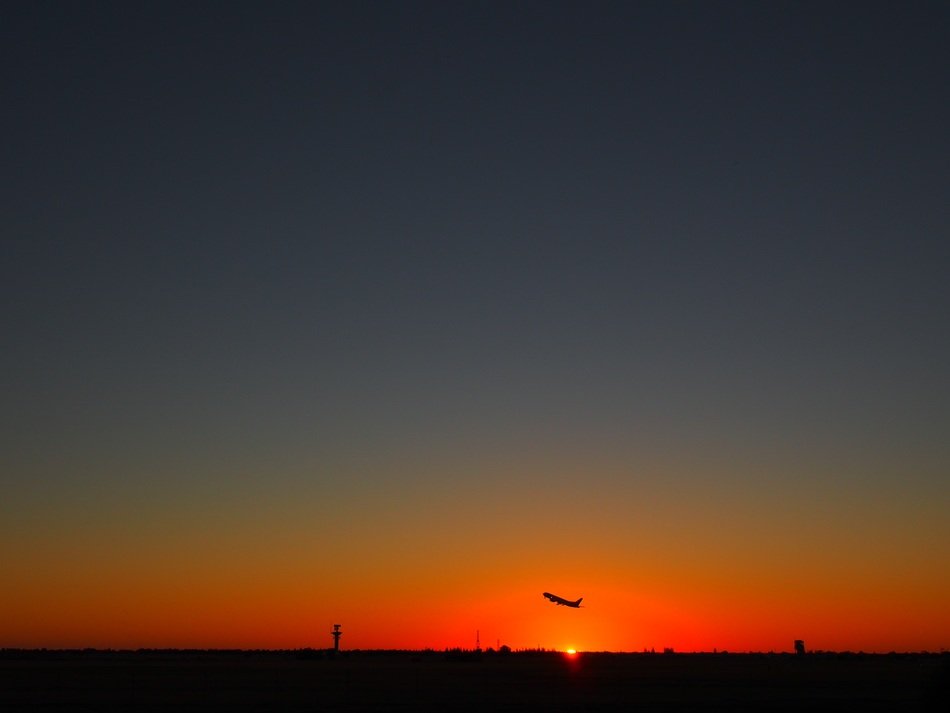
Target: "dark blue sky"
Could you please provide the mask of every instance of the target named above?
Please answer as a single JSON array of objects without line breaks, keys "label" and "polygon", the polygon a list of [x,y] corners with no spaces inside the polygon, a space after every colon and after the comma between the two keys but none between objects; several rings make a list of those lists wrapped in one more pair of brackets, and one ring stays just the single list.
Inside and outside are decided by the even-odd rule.
[{"label": "dark blue sky", "polygon": [[947,199],[950,158],[950,12],[946,3],[347,3],[336,5],[275,3],[24,3],[4,10],[0,47],[3,70],[2,451],[14,483],[9,503],[29,509],[37,492],[70,492],[122,482],[211,482],[237,488],[238,473],[266,471],[267,482],[310,478],[341,489],[354,468],[371,482],[405,479],[419,463],[476,464],[494,456],[510,463],[609,462],[612,476],[660,461],[698,478],[803,479],[820,472],[854,488],[867,481],[898,489],[916,479],[945,499],[950,417],[950,216]]}]

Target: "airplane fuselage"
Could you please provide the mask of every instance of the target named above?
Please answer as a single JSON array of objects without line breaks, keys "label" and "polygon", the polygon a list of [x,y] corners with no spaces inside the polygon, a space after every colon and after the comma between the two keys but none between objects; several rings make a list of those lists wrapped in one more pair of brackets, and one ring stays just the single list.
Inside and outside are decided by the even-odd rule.
[{"label": "airplane fuselage", "polygon": [[568,600],[548,592],[543,592],[542,596],[559,606],[566,606],[574,608],[580,608],[583,597],[575,601]]}]

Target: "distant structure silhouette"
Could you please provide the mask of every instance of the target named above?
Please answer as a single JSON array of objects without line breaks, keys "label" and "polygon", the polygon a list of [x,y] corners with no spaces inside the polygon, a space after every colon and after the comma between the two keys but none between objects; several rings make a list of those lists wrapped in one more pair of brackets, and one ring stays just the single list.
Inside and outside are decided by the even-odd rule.
[{"label": "distant structure silhouette", "polygon": [[794,646],[796,654],[801,655],[806,653],[804,642],[803,640],[794,640]]},{"label": "distant structure silhouette", "polygon": [[332,634],[334,641],[334,645],[333,650],[338,653],[339,650],[339,641],[342,634],[340,630],[341,626],[340,624],[334,624],[334,630]]}]

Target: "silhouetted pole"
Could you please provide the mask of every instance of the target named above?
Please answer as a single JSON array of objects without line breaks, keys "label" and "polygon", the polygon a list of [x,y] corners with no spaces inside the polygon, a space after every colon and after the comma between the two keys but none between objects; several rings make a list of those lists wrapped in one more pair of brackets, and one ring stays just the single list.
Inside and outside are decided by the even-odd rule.
[{"label": "silhouetted pole", "polygon": [[340,630],[341,626],[340,624],[334,624],[334,630],[332,634],[334,641],[334,651],[337,652],[339,651],[339,641],[342,634]]}]

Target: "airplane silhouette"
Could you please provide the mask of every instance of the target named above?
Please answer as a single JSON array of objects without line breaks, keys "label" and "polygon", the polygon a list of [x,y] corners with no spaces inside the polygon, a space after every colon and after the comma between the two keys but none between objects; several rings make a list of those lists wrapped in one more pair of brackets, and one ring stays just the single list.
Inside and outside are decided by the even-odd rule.
[{"label": "airplane silhouette", "polygon": [[583,597],[580,598],[575,601],[570,601],[548,592],[543,592],[543,597],[560,606],[562,605],[575,608],[580,608]]}]

